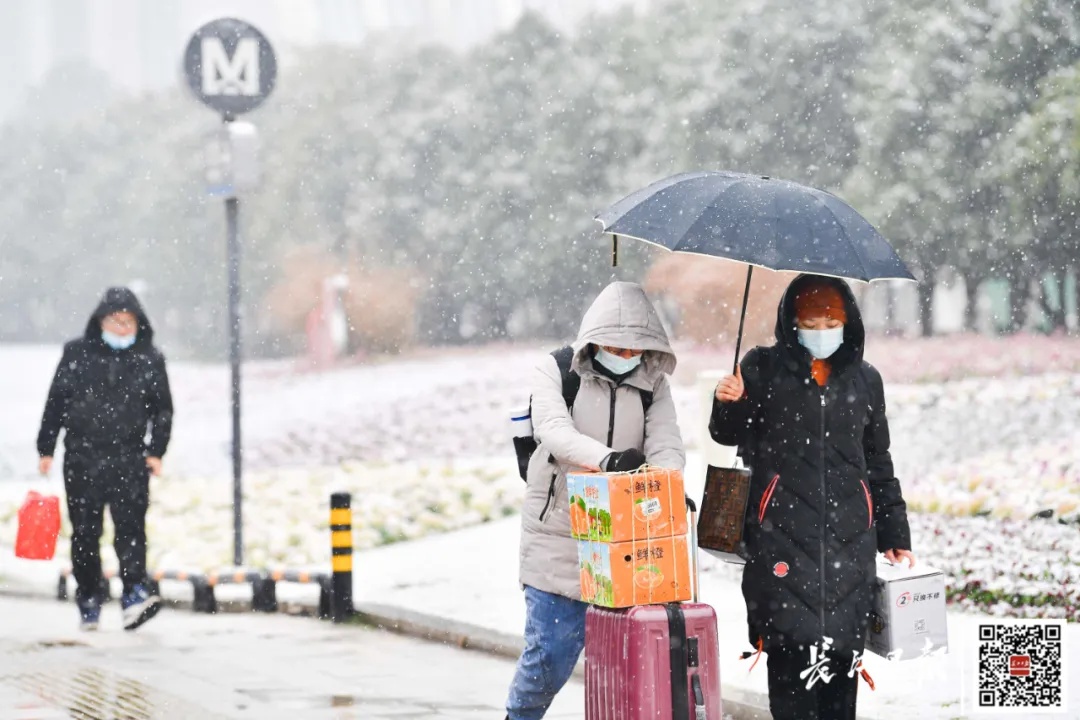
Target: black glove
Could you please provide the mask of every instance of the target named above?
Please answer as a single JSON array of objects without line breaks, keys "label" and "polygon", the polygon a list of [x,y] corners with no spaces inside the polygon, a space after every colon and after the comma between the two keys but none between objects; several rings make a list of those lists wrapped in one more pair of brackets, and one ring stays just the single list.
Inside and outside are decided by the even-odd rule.
[{"label": "black glove", "polygon": [[636,470],[647,462],[645,455],[640,451],[634,448],[623,451],[613,452],[605,459],[604,466],[605,471],[610,472],[627,472]]}]

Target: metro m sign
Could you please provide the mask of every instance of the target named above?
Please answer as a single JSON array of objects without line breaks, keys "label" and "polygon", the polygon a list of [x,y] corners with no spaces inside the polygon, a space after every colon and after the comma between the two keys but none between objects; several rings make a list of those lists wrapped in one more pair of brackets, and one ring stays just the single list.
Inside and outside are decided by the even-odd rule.
[{"label": "metro m sign", "polygon": [[206,95],[243,95],[254,96],[259,94],[259,72],[258,41],[253,38],[243,38],[239,40],[231,59],[227,54],[222,40],[217,37],[204,37],[201,42],[202,58],[202,92]]},{"label": "metro m sign", "polygon": [[223,18],[204,25],[190,39],[185,53],[184,66],[188,84],[197,98],[229,119],[258,107],[272,91],[276,78],[276,61],[272,48],[266,38],[254,27],[242,21],[230,18]]}]

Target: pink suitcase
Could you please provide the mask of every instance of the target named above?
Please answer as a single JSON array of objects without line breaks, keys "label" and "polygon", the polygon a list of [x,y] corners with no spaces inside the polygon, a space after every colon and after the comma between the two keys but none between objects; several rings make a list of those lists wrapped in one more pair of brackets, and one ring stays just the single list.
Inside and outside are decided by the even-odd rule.
[{"label": "pink suitcase", "polygon": [[589,606],[586,616],[585,674],[586,678],[585,720],[721,720],[722,713],[716,613],[711,606],[697,602],[696,510],[689,498],[694,571],[693,602],[614,609]]}]

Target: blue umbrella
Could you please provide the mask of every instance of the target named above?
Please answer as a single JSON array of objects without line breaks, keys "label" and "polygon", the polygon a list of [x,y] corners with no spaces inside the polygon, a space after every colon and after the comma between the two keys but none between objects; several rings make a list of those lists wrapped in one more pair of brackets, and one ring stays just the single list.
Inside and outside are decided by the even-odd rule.
[{"label": "blue umbrella", "polygon": [[803,272],[868,282],[885,279],[916,280],[886,239],[851,206],[830,193],[788,181],[765,176],[728,172],[705,171],[679,174],[660,180],[627,196],[596,216],[604,233],[613,235],[613,264],[617,264],[618,237],[640,240],[676,252],[711,256],[748,264],[748,270],[736,349],[737,365],[754,265],[777,271]]}]

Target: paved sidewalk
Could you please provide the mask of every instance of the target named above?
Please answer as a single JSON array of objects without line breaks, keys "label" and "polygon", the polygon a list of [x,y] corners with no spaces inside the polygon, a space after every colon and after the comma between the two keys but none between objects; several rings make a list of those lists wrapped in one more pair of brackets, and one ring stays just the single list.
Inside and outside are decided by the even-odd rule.
[{"label": "paved sidewalk", "polygon": [[[503,717],[503,700],[513,671],[512,661],[363,627],[334,626],[311,619],[276,615],[226,614],[211,616],[168,610],[134,634],[121,630],[116,602],[105,606],[102,629],[96,633],[79,633],[74,605],[54,601],[0,597],[0,717],[12,720],[80,719],[173,720],[243,718],[324,720],[434,718],[473,720]],[[574,680],[558,698],[548,717],[557,720],[582,718],[583,688]]]}]

